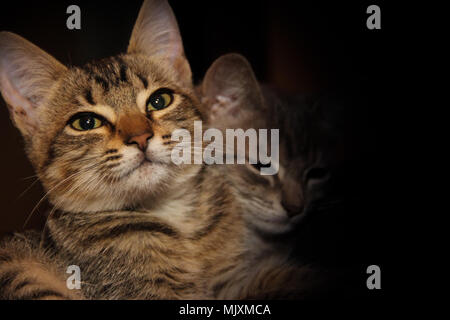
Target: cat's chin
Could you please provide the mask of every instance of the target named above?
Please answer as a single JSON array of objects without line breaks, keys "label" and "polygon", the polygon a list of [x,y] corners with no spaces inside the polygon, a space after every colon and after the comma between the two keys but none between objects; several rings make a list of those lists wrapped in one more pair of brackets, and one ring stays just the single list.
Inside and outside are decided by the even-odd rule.
[{"label": "cat's chin", "polygon": [[271,212],[265,216],[259,212],[258,216],[251,216],[249,223],[259,230],[267,234],[279,234],[277,235],[288,233],[296,229],[297,226],[302,223],[306,216],[303,212],[299,214],[292,217],[287,214],[284,210],[280,210],[275,212]]},{"label": "cat's chin", "polygon": [[128,175],[124,184],[124,191],[129,190],[134,190],[133,194],[142,194],[143,197],[149,195],[157,193],[167,182],[170,177],[170,172],[168,166],[164,164],[145,160],[135,169]]},{"label": "cat's chin", "polygon": [[66,195],[60,195],[55,199],[50,199],[53,204],[57,203],[60,210],[76,213],[79,212],[85,213],[107,211],[123,211],[136,205],[148,198],[151,198],[163,192],[168,184],[171,177],[169,166],[165,164],[152,162],[147,160],[142,162],[118,181],[102,188],[98,188],[87,196],[75,199]]}]

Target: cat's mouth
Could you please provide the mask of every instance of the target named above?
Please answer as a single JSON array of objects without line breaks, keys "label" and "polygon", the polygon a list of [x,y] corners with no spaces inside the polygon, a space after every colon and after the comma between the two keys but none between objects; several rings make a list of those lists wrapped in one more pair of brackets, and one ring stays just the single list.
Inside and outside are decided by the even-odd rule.
[{"label": "cat's mouth", "polygon": [[144,156],[142,160],[137,166],[135,169],[136,170],[137,170],[143,167],[147,166],[151,166],[160,163],[157,163],[148,157],[146,156]]},{"label": "cat's mouth", "polygon": [[151,157],[150,157],[146,154],[145,154],[142,159],[140,163],[137,165],[133,171],[138,170],[141,168],[150,167],[160,166],[165,165],[165,163],[155,158]]},{"label": "cat's mouth", "polygon": [[147,166],[161,165],[164,164],[158,161],[155,161],[151,159],[147,158],[149,157],[144,157],[144,158],[141,162],[136,169]]},{"label": "cat's mouth", "polygon": [[148,158],[147,156],[143,156],[141,161],[134,166],[128,170],[122,175],[122,179],[125,178],[129,177],[134,174],[141,170],[144,170],[153,169],[152,167],[158,164],[162,164],[161,163],[153,161],[153,160]]}]

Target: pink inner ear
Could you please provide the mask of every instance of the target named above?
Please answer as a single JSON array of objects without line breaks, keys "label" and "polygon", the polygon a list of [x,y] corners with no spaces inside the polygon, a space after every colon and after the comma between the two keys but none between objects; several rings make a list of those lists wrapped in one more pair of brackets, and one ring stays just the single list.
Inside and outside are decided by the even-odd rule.
[{"label": "pink inner ear", "polygon": [[2,94],[15,120],[15,121],[19,121],[28,126],[34,127],[33,119],[34,109],[31,103],[26,98],[22,96],[19,92],[11,83],[6,75],[2,73],[0,83],[0,87]]}]

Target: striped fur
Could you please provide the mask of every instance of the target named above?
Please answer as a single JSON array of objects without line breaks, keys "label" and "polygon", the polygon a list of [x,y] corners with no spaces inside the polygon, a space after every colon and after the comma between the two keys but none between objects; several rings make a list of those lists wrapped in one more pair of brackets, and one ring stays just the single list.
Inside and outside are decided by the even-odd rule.
[{"label": "striped fur", "polygon": [[[209,298],[213,296],[207,283],[217,275],[221,275],[223,270],[233,268],[244,253],[242,233],[243,227],[239,220],[237,208],[232,203],[233,199],[226,184],[218,185],[210,168],[205,168],[192,182],[186,183],[186,188],[181,187],[174,196],[168,196],[167,203],[161,210],[134,212],[128,211],[92,214],[79,214],[75,216],[65,213],[60,213],[57,218],[49,219],[45,242],[49,246],[54,247],[66,261],[80,266],[84,276],[83,292],[90,298],[115,299],[148,299]],[[180,207],[187,208],[183,212],[179,212]],[[178,205],[174,205],[179,201],[183,201]],[[194,185],[200,181],[201,185]]]},{"label": "striped fur", "polygon": [[[271,213],[285,215],[279,195],[267,199],[257,195],[263,190],[276,189],[277,185],[254,177],[246,168],[222,167],[199,165],[174,165],[169,156],[175,145],[169,140],[174,129],[187,129],[193,137],[193,122],[204,119],[205,106],[200,103],[191,81],[191,75],[173,14],[165,1],[144,1],[126,54],[93,62],[81,67],[66,68],[16,34],[0,33],[0,87],[14,122],[25,138],[27,154],[47,192],[47,196],[54,208],[49,217],[39,246],[32,246],[30,241],[6,241],[0,264],[3,298],[61,298],[65,299],[80,298],[64,287],[63,266],[76,265],[81,267],[83,297],[90,299],[182,299],[299,297],[304,290],[298,290],[297,284],[303,281],[307,267],[289,265],[289,247],[273,245],[262,240],[251,226],[252,215]],[[76,132],[67,124],[77,112],[94,112],[104,119],[105,126],[86,132]],[[175,97],[172,105],[161,111],[146,112],[145,105],[150,95],[161,87],[171,89]],[[152,134],[143,153],[128,142],[130,138],[143,132]],[[11,257],[13,250],[28,253],[23,256]],[[38,291],[29,290],[35,283]]]},{"label": "striped fur", "polygon": [[242,260],[235,278],[217,284],[217,291],[222,298],[310,298],[318,294],[322,295],[341,277],[301,259],[294,252],[302,223],[322,209],[340,201],[339,197],[332,194],[332,178],[340,164],[335,151],[343,134],[339,127],[340,117],[336,117],[336,106],[324,103],[320,100],[309,101],[304,97],[284,96],[270,88],[259,84],[248,61],[238,54],[228,54],[217,59],[209,69],[201,85],[195,88],[203,101],[202,110],[207,120],[208,126],[224,130],[229,128],[256,129],[279,129],[280,154],[279,173],[272,176],[261,176],[259,170],[250,164],[243,166],[224,166],[223,175],[229,178],[233,195],[241,208],[246,232],[246,246],[252,248]]},{"label": "striped fur", "polygon": [[[189,67],[184,56],[175,19],[166,1],[144,1],[133,33],[128,53],[90,63],[83,67],[67,68],[19,36],[9,33],[0,32],[0,88],[15,123],[25,138],[27,154],[47,192],[47,196],[55,209],[50,213],[40,248],[36,254],[38,264],[44,252],[51,252],[64,266],[77,265],[81,268],[83,296],[92,299],[146,299],[213,298],[221,294],[215,290],[220,283],[234,278],[240,262],[249,252],[242,213],[228,180],[224,179],[220,170],[202,165],[175,165],[169,156],[175,145],[169,141],[174,129],[187,129],[193,137],[193,121],[203,120],[198,99],[194,92]],[[103,119],[105,125],[91,131],[77,132],[69,126],[70,120],[79,112],[94,112]],[[160,88],[169,88],[175,97],[172,105],[161,111],[147,112],[145,106],[149,96]],[[143,132],[151,133],[147,148],[142,152],[128,142],[130,138]],[[6,273],[5,288],[10,286],[10,279],[19,275]],[[40,295],[57,298],[56,292],[44,291]],[[61,287],[60,296],[68,298]]]},{"label": "striped fur", "polygon": [[71,290],[67,289],[64,276],[65,269],[63,264],[53,255],[47,250],[40,249],[40,235],[31,231],[24,234],[17,234],[4,239],[0,247],[0,299],[19,300],[75,300],[82,299],[81,293],[76,290]]}]

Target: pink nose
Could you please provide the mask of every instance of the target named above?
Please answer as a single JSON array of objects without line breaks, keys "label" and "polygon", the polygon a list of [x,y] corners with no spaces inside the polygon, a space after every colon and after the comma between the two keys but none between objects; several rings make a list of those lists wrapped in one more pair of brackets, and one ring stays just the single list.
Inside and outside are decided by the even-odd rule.
[{"label": "pink nose", "polygon": [[150,133],[145,133],[140,135],[131,137],[128,141],[127,143],[130,144],[137,144],[140,150],[145,151],[147,147],[148,143],[148,141],[153,135]]}]

